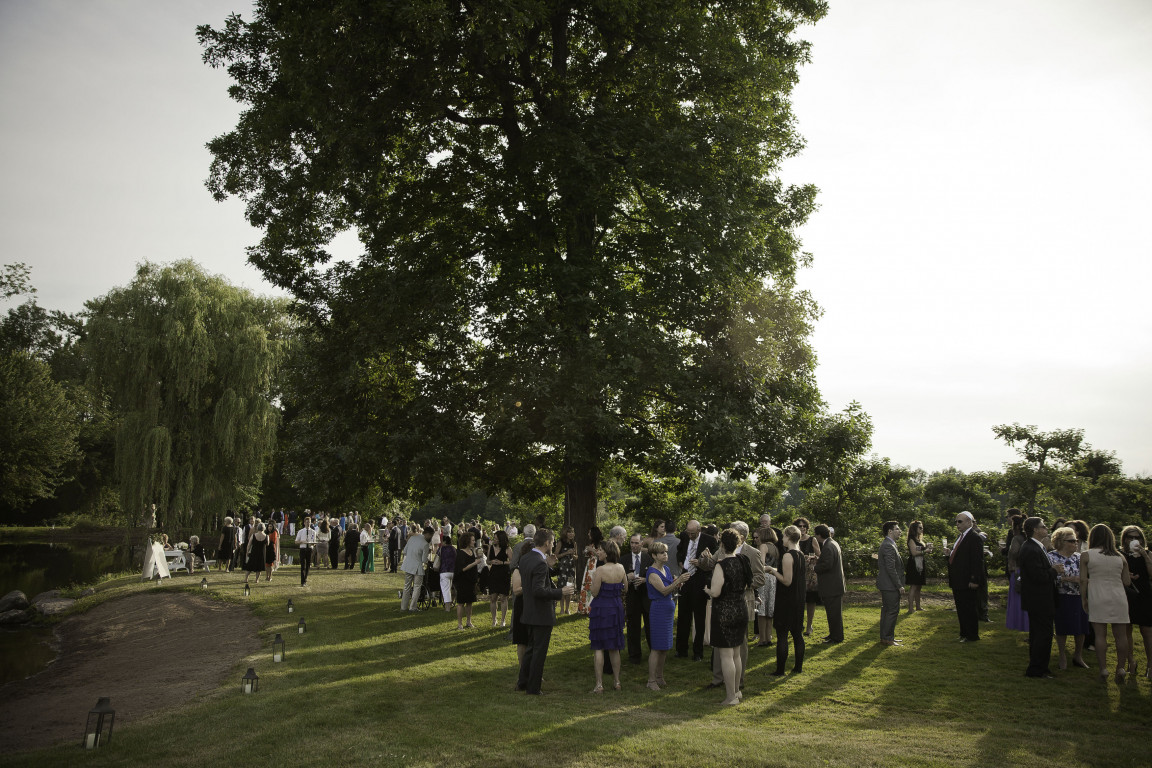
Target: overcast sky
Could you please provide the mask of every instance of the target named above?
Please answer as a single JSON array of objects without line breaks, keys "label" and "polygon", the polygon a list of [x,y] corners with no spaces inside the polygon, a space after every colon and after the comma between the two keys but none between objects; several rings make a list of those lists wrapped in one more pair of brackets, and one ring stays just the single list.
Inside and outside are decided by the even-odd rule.
[{"label": "overcast sky", "polygon": [[[898,463],[923,468],[998,469],[1015,454],[993,440],[991,425],[1017,421],[1049,430],[1080,426],[1093,447],[1116,451],[1128,474],[1152,474],[1152,316],[1146,299],[1152,280],[1152,249],[1147,230],[1152,211],[1152,4],[1149,0],[832,0],[829,17],[802,35],[813,43],[813,62],[803,69],[793,103],[808,149],[785,167],[788,180],[818,185],[821,206],[801,234],[814,262],[800,279],[826,310],[814,336],[821,388],[834,410],[857,399],[875,420],[874,450]],[[203,65],[193,31],[200,22],[219,26],[233,10],[250,19],[250,5],[222,0],[0,0],[0,263],[28,262],[41,305],[68,311],[132,279],[137,262],[189,258],[258,292],[272,292],[244,255],[259,235],[245,223],[240,202],[215,203],[203,186],[210,160],[204,142],[234,126],[238,110],[227,96],[228,77]]]}]

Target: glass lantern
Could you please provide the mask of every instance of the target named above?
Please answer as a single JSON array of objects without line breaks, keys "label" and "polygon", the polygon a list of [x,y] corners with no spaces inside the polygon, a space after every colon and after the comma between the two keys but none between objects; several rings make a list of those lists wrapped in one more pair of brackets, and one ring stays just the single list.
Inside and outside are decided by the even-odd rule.
[{"label": "glass lantern", "polygon": [[306,634],[306,624],[305,619],[301,618],[298,623],[298,634]]},{"label": "glass lantern", "polygon": [[244,694],[249,694],[258,692],[259,678],[254,671],[254,668],[249,667],[242,679],[242,690]]},{"label": "glass lantern", "polygon": [[249,597],[251,592],[249,584],[246,581],[243,586],[243,595],[245,598]]},{"label": "glass lantern", "polygon": [[281,634],[277,632],[272,644],[274,662],[282,662],[285,657],[284,641]]},{"label": "glass lantern", "polygon": [[89,711],[82,744],[87,750],[106,745],[110,740],[116,711],[110,707],[110,697],[100,697],[93,709]]},{"label": "glass lantern", "polygon": [[206,577],[203,577],[200,584],[202,590],[207,590],[208,588],[208,583]]},{"label": "glass lantern", "polygon": [[288,613],[293,613],[294,611],[294,607],[293,602],[290,598],[287,603],[287,609]]}]

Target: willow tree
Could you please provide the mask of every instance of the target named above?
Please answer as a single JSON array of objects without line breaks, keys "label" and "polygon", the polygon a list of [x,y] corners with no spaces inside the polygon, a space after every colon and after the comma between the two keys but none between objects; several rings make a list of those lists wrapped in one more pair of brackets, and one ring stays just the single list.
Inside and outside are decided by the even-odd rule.
[{"label": "willow tree", "polygon": [[[212,141],[211,192],[245,199],[247,219],[265,234],[249,258],[271,281],[292,291],[309,309],[326,362],[313,384],[316,426],[344,417],[346,443],[330,459],[349,452],[394,490],[438,487],[453,478],[478,477],[491,486],[531,489],[562,484],[578,535],[594,520],[599,474],[614,463],[667,475],[686,465],[744,475],[766,464],[798,468],[823,444],[829,419],[814,380],[814,357],[806,341],[818,308],[794,283],[795,270],[806,258],[794,233],[813,208],[815,188],[782,184],[778,164],[800,149],[788,98],[809,48],[794,32],[825,13],[823,2],[640,0],[628,3],[544,0],[472,2],[257,1],[252,22],[232,15],[221,29],[198,29],[208,65],[227,68],[243,110],[236,129]],[[332,237],[351,229],[364,247],[357,260],[328,267]]]},{"label": "willow tree", "polygon": [[161,526],[196,528],[212,525],[223,511],[256,500],[264,469],[274,447],[279,415],[275,402],[277,368],[285,352],[289,331],[283,302],[260,297],[206,273],[192,261],[180,261],[169,266],[141,265],[132,283],[86,303],[87,320],[84,344],[95,375],[118,417],[115,465],[123,509],[138,514],[155,504]]}]

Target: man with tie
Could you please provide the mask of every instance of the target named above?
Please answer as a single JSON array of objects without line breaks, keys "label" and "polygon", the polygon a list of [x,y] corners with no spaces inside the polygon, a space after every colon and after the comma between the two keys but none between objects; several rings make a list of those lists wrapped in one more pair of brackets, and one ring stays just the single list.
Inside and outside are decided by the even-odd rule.
[{"label": "man with tie", "polygon": [[628,588],[626,594],[626,628],[628,657],[631,663],[638,664],[643,662],[641,640],[641,627],[643,623],[644,640],[650,644],[647,614],[648,602],[646,572],[652,561],[649,555],[643,550],[641,534],[637,533],[632,535],[629,541],[630,551],[621,558],[625,569]]},{"label": "man with tie", "polygon": [[695,634],[692,640],[692,661],[703,661],[703,647],[707,598],[703,590],[710,578],[710,573],[699,569],[699,557],[706,551],[714,554],[717,544],[715,538],[701,532],[699,521],[689,520],[678,546],[678,554],[683,572],[690,576],[682,589],[679,601],[676,631],[676,656],[682,658],[688,657],[689,639],[694,624]]},{"label": "man with tie", "polygon": [[983,541],[973,530],[974,518],[969,511],[960,511],[954,521],[960,535],[952,548],[944,550],[949,559],[948,572],[960,629],[960,642],[974,642],[979,640],[979,598],[981,586],[984,582]]},{"label": "man with tie", "polygon": [[1040,517],[1028,517],[1023,524],[1024,533],[1027,538],[1021,547],[1018,556],[1021,605],[1028,614],[1029,624],[1029,663],[1024,675],[1036,678],[1052,678],[1050,659],[1054,633],[1054,623],[1057,601],[1057,577],[1063,566],[1053,566],[1048,558],[1043,540],[1049,531]]},{"label": "man with tie", "polygon": [[523,587],[523,605],[520,622],[528,629],[530,641],[520,663],[517,690],[521,690],[530,695],[540,695],[543,671],[553,626],[555,621],[554,602],[573,593],[575,587],[570,584],[561,589],[554,587],[549,576],[548,558],[552,550],[554,535],[549,529],[541,527],[536,530],[533,539],[534,548],[522,554],[519,564]]},{"label": "man with tie", "polygon": [[899,524],[895,521],[886,521],[882,528],[884,536],[878,554],[878,567],[877,586],[881,593],[882,601],[880,623],[880,631],[881,643],[886,646],[898,646],[902,643],[895,639],[894,632],[899,612],[901,598],[904,593],[904,567],[896,545],[896,540],[900,534]]}]

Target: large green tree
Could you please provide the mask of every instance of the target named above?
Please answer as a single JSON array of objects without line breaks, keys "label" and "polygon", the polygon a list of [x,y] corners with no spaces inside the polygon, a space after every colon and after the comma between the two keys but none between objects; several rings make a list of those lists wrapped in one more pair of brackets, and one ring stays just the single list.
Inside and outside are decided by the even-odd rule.
[{"label": "large green tree", "polygon": [[1038,500],[1043,504],[1051,500],[1051,492],[1061,485],[1070,466],[1091,447],[1083,442],[1084,429],[1066,429],[1042,432],[1036,426],[1014,423],[1010,425],[996,425],[992,427],[995,436],[1017,451],[1022,461],[1005,464],[1003,486],[1013,504],[1023,507],[1029,515],[1035,514]]},{"label": "large green tree", "polygon": [[[806,260],[795,234],[814,207],[815,188],[782,184],[778,164],[801,148],[788,98],[809,50],[795,30],[822,17],[826,5],[813,0],[700,2],[653,0],[626,3],[542,0],[457,3],[276,0],[257,2],[252,21],[230,16],[222,29],[199,28],[206,63],[227,68],[243,112],[235,129],[208,144],[215,158],[208,186],[218,198],[235,195],[247,201],[247,219],[265,233],[249,257],[272,280],[297,296],[334,364],[323,371],[343,411],[314,409],[316,426],[329,418],[347,418],[352,444],[390,489],[432,491],[469,477],[529,495],[560,484],[579,537],[595,519],[598,478],[614,462],[669,477],[689,466],[744,476],[765,465],[816,470],[815,458],[835,460],[825,435],[834,426],[818,393],[808,335],[819,310],[793,283],[796,266]],[[334,235],[355,230],[364,249],[357,259],[326,268]]]},{"label": "large green tree", "polygon": [[79,457],[77,442],[80,425],[78,412],[65,386],[55,379],[48,361],[52,352],[62,343],[56,326],[65,316],[45,311],[31,297],[37,292],[30,280],[30,269],[23,263],[12,263],[0,268],[0,301],[27,294],[29,298],[0,317],[0,510],[8,512],[25,510],[34,501],[52,496],[58,486],[69,478],[70,465]]},{"label": "large green tree", "polygon": [[131,284],[88,302],[85,347],[94,373],[118,416],[115,463],[123,509],[136,516],[155,503],[161,526],[197,530],[212,526],[224,511],[255,500],[275,439],[279,415],[275,402],[277,369],[291,332],[283,302],[256,296],[204,271],[190,260],[166,266],[143,264]]}]

